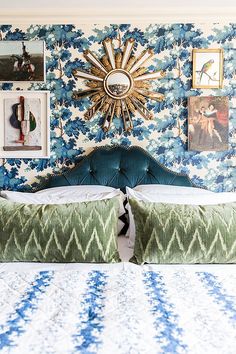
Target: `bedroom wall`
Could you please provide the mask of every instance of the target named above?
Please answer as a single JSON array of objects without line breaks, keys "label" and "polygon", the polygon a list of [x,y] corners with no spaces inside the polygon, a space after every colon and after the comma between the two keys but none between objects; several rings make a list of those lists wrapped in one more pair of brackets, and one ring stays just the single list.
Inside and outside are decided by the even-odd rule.
[{"label": "bedroom wall", "polygon": [[[1,90],[23,89],[51,91],[51,158],[39,160],[32,159],[22,160],[16,159],[0,160],[0,188],[16,190],[21,189],[23,185],[36,183],[43,177],[50,173],[59,171],[63,167],[70,167],[81,156],[88,153],[96,146],[116,144],[125,145],[139,145],[145,149],[160,162],[174,171],[188,174],[194,183],[200,186],[204,186],[215,191],[233,191],[236,187],[236,134],[236,100],[232,97],[236,96],[236,52],[235,45],[236,25],[232,24],[153,24],[147,25],[131,24],[126,25],[34,25],[28,26],[0,25],[0,39],[5,40],[46,40],[46,50],[47,81],[41,84],[23,83],[10,84],[6,83],[0,85]],[[150,70],[159,69],[166,71],[166,77],[154,83],[154,89],[165,94],[165,101],[161,103],[148,102],[148,108],[153,110],[155,117],[154,121],[146,121],[137,114],[133,120],[135,129],[130,133],[122,132],[122,123],[120,119],[115,119],[111,130],[105,135],[101,128],[101,117],[97,116],[88,122],[83,119],[84,112],[91,105],[88,98],[75,102],[72,97],[73,90],[83,88],[83,80],[73,80],[72,71],[75,67],[86,68],[86,62],[83,57],[83,51],[88,48],[102,55],[101,41],[108,36],[114,39],[114,45],[118,47],[131,37],[135,39],[137,53],[148,47],[152,47],[155,52],[154,60],[150,64]],[[187,151],[187,98],[194,95],[225,95],[230,96],[229,150],[224,152],[205,152],[199,153]],[[225,53],[224,74],[224,88],[220,90],[201,90],[191,89],[191,53],[193,48],[223,48]]]}]

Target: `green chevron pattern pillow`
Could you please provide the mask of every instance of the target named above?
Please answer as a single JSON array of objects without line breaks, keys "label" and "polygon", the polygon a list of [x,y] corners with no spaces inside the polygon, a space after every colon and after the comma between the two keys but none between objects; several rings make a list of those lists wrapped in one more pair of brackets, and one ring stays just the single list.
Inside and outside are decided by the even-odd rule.
[{"label": "green chevron pattern pillow", "polygon": [[120,261],[117,246],[117,222],[119,214],[119,200],[115,198],[106,200],[57,205],[30,205],[11,202],[0,198],[0,261],[6,262],[11,261],[64,262],[116,262]]},{"label": "green chevron pattern pillow", "polygon": [[131,261],[139,264],[152,263],[236,263],[236,203],[229,203],[225,204],[200,206],[154,203],[138,201],[134,199],[129,200],[134,215],[136,235],[134,251],[134,255]]}]

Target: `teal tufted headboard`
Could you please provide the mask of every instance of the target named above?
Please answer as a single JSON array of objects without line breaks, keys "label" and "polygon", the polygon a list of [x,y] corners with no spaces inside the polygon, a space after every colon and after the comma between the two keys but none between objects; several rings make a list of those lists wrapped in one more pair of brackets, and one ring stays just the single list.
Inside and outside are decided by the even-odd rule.
[{"label": "teal tufted headboard", "polygon": [[111,147],[100,147],[95,149],[88,155],[83,158],[74,168],[69,170],[61,175],[52,176],[41,185],[41,189],[71,185],[105,185],[124,190],[126,186],[131,187],[141,184],[159,184],[185,186],[192,186],[191,182],[187,176],[172,172],[160,164],[148,153],[140,147],[134,146],[128,148],[121,146],[115,146]]}]

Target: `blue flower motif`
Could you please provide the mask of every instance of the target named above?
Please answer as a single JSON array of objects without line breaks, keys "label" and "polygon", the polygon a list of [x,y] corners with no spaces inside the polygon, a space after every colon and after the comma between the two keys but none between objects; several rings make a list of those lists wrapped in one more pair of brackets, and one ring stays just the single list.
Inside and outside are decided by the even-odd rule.
[{"label": "blue flower motif", "polygon": [[[87,36],[82,27],[69,24],[65,25],[31,25],[27,28],[16,27],[11,25],[0,25],[0,35],[3,40],[44,40],[46,45],[46,75],[47,81],[43,83],[29,83],[26,89],[35,90],[51,90],[50,106],[51,110],[50,124],[51,128],[51,158],[46,160],[34,159],[5,159],[0,167],[0,188],[18,190],[27,188],[26,183],[31,180],[31,176],[43,171],[42,175],[46,175],[51,170],[59,170],[61,164],[70,166],[84,153],[83,142],[92,146],[99,144],[111,144],[132,145],[134,141],[139,142],[156,158],[170,168],[174,167],[178,172],[187,173],[195,184],[206,187],[217,192],[234,190],[236,185],[235,150],[236,109],[234,99],[236,95],[236,80],[235,76],[236,54],[232,44],[236,34],[236,27],[234,23],[223,25],[212,25],[212,31],[206,34],[204,26],[186,23],[170,24],[154,24],[134,27],[130,24],[114,24],[102,26],[95,25]],[[164,70],[166,74],[164,78],[150,82],[152,90],[164,94],[165,98],[161,103],[148,99],[146,107],[154,114],[154,120],[147,122],[138,112],[132,117],[134,129],[130,132],[124,132],[122,119],[115,116],[110,130],[105,134],[101,127],[105,118],[101,114],[97,114],[89,121],[84,121],[84,113],[93,103],[89,96],[79,100],[74,99],[73,92],[82,89],[83,80],[75,78],[73,74],[74,69],[85,70],[89,69],[91,65],[85,61],[82,55],[84,50],[91,49],[103,55],[104,51],[100,45],[107,36],[114,40],[115,51],[123,50],[125,41],[130,38],[135,38],[135,45],[133,53],[151,47],[155,54],[147,69],[152,71]],[[224,49],[224,88],[210,91],[208,95],[223,96],[228,96],[230,101],[229,122],[229,149],[223,152],[195,152],[187,150],[188,97],[205,94],[201,89],[192,89],[192,67],[191,56],[192,48],[209,48],[214,42]],[[21,84],[1,83],[0,88],[6,90],[21,88]],[[209,171],[209,161],[214,168]]]}]

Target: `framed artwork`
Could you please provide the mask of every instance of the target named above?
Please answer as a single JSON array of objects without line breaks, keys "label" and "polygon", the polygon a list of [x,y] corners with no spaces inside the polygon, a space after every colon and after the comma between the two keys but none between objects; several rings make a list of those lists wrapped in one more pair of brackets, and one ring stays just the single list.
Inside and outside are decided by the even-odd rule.
[{"label": "framed artwork", "polygon": [[207,89],[214,88],[223,88],[223,49],[193,49],[193,73],[192,88],[203,88]]},{"label": "framed artwork", "polygon": [[41,82],[45,81],[45,45],[44,41],[8,41],[2,40],[0,43],[0,81],[5,82],[26,81]]},{"label": "framed artwork", "polygon": [[50,158],[50,126],[49,115],[50,105],[50,91],[0,91],[0,158]]},{"label": "framed artwork", "polygon": [[188,150],[193,151],[223,151],[228,150],[228,116],[229,106],[228,97],[222,96],[208,96],[206,97],[189,97],[188,102]]}]

